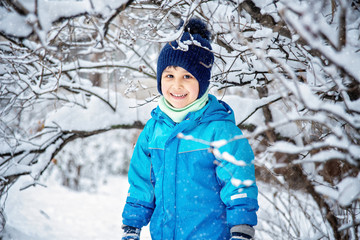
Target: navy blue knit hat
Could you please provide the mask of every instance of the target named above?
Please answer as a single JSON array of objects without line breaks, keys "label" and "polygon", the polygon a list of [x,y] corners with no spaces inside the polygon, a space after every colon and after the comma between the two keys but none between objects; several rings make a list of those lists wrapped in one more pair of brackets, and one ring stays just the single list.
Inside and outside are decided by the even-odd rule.
[{"label": "navy blue knit hat", "polygon": [[[184,28],[184,32],[180,40],[180,45],[178,40],[166,44],[161,51],[157,63],[157,87],[160,94],[162,94],[161,87],[161,76],[163,71],[169,66],[178,66],[183,68],[193,75],[199,81],[199,93],[198,98],[201,98],[208,88],[211,75],[211,70],[214,60],[214,56],[210,42],[211,34],[204,22],[196,18],[192,18]],[[182,26],[183,22],[179,25]]]}]

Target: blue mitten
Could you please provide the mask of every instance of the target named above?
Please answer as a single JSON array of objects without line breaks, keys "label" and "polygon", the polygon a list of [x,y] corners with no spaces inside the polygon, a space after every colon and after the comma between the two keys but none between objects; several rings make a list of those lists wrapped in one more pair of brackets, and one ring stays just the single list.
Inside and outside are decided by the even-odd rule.
[{"label": "blue mitten", "polygon": [[141,229],[134,227],[125,225],[122,227],[124,232],[123,235],[122,240],[139,240],[140,238],[140,233]]},{"label": "blue mitten", "polygon": [[231,239],[229,240],[251,240],[253,237],[255,233],[255,231],[253,227],[248,225],[235,225],[237,226],[233,226],[230,231],[231,231]]}]

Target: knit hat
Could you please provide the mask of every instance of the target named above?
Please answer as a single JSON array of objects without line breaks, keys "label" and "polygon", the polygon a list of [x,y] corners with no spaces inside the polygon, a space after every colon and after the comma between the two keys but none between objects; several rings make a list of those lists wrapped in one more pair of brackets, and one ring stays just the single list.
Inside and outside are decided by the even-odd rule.
[{"label": "knit hat", "polygon": [[[198,100],[206,92],[210,82],[211,70],[214,60],[214,56],[210,42],[211,34],[207,27],[206,23],[196,18],[192,18],[184,28],[184,32],[180,40],[176,40],[166,44],[161,51],[157,63],[157,87],[160,94],[162,94],[161,87],[161,76],[163,71],[169,66],[178,66],[183,68],[193,75],[199,81],[199,91]],[[180,27],[184,24],[181,22]]]}]

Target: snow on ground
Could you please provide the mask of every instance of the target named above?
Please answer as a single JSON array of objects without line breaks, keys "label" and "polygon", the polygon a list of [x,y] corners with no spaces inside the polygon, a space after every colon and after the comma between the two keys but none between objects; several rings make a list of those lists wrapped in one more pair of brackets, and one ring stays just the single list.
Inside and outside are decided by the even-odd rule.
[{"label": "snow on ground", "polygon": [[[51,183],[46,187],[38,186],[19,191],[22,185],[26,181],[26,177],[22,177],[10,190],[6,204],[5,213],[7,218],[6,233],[3,240],[92,240],[117,240],[121,239],[122,230],[121,227],[121,214],[127,195],[128,185],[126,177],[118,177],[108,178],[107,185],[101,185],[96,193],[80,192],[75,192],[56,183]],[[148,228],[144,228],[141,235],[143,240],[151,239]]]}]

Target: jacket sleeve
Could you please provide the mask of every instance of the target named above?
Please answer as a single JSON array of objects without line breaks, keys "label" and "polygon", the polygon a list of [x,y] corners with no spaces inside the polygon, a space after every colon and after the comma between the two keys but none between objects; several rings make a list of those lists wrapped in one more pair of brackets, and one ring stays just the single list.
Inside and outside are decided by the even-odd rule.
[{"label": "jacket sleeve", "polygon": [[147,124],[138,139],[131,159],[128,175],[128,180],[130,185],[126,202],[122,216],[124,225],[140,228],[148,224],[152,215],[155,206],[154,201],[154,189],[152,181],[152,171],[150,155],[148,148],[148,134],[149,124]]},{"label": "jacket sleeve", "polygon": [[246,224],[252,226],[257,225],[257,217],[256,212],[258,209],[258,203],[257,199],[258,191],[255,179],[254,156],[253,152],[247,139],[243,138],[229,141],[236,136],[240,136],[243,134],[238,127],[233,123],[227,122],[217,132],[216,140],[227,140],[226,144],[215,150],[217,159],[220,162],[216,169],[217,176],[222,186],[220,194],[222,200],[227,207],[227,222],[230,227],[235,225]]}]

